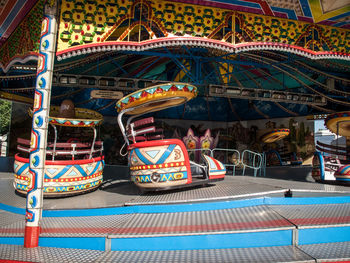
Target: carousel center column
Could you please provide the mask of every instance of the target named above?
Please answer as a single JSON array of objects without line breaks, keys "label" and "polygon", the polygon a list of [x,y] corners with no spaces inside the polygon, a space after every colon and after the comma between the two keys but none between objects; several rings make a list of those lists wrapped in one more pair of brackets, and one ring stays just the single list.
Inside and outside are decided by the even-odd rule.
[{"label": "carousel center column", "polygon": [[50,104],[52,80],[56,45],[57,23],[57,8],[56,1],[52,0],[46,4],[41,29],[40,45],[39,49],[37,71],[33,110],[33,116],[30,147],[29,170],[31,177],[28,186],[28,190],[26,204],[26,221],[24,239],[24,247],[37,247],[39,242],[40,226],[40,222],[42,214],[43,202],[43,185],[45,170],[46,151]]}]

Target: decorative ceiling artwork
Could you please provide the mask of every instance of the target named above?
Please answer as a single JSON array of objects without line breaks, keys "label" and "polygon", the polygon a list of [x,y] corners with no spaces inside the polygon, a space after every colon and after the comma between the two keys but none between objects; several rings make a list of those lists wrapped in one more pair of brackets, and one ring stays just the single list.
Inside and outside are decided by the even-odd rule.
[{"label": "decorative ceiling artwork", "polygon": [[1,0],[0,3],[0,45],[4,43],[8,38],[11,34],[22,21],[32,8],[38,0]]},{"label": "decorative ceiling artwork", "polygon": [[[116,116],[115,98],[98,98],[91,95],[101,90],[126,95],[142,88],[171,81],[185,82],[198,86],[199,96],[186,105],[159,112],[156,117],[195,120],[228,121],[303,116],[311,114],[331,113],[348,109],[350,105],[350,28],[349,24],[350,6],[347,1],[301,0],[198,0],[194,1],[184,0],[169,1],[155,0],[106,0],[102,1],[62,0],[60,4],[59,21],[60,21],[53,81],[52,104],[59,104],[63,98],[70,98],[80,107],[92,109],[106,116]],[[1,82],[0,97],[30,104],[33,97],[41,19],[47,0],[29,1],[0,1],[0,78]]]},{"label": "decorative ceiling artwork", "polygon": [[[350,28],[350,5],[348,0],[336,0],[332,1],[324,0],[268,0],[241,0],[200,0],[195,2],[201,5],[213,6],[240,11],[266,15],[308,22],[334,26],[337,27]],[[194,1],[179,0],[179,2],[184,2],[189,3]]]},{"label": "decorative ceiling artwork", "polygon": [[[171,1],[132,1],[128,0],[113,3],[109,2],[101,3],[97,6],[77,0],[69,1],[63,0],[61,7],[61,14],[57,54],[59,59],[86,51],[96,46],[107,48],[124,45],[128,49],[149,49],[155,46],[164,46],[179,45],[181,37],[185,38],[181,41],[194,42],[194,45],[200,45],[208,47],[214,46],[221,50],[233,51],[238,52],[240,48],[260,50],[263,45],[273,49],[293,49],[297,52],[299,46],[303,52],[314,55],[313,51],[317,52],[330,51],[330,53],[319,53],[323,55],[338,55],[331,52],[349,53],[350,32],[345,29],[313,24],[302,21],[292,21],[288,19],[244,12],[234,12],[230,9],[224,9],[222,4],[217,3],[211,7]],[[197,37],[197,39],[184,39],[187,37]],[[94,51],[100,52],[100,48]]]}]

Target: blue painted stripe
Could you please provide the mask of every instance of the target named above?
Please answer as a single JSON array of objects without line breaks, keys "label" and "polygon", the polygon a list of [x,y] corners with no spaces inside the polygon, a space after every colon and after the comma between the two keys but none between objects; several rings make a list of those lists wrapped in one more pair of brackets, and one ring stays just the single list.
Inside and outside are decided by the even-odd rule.
[{"label": "blue painted stripe", "polygon": [[[328,19],[329,20],[333,21],[337,21],[339,19],[346,17],[350,15],[350,11],[345,13],[344,13],[333,17]],[[332,26],[334,26],[333,24]]]},{"label": "blue painted stripe", "polygon": [[[350,203],[350,196],[339,196],[335,197],[302,197],[298,198],[270,197],[258,198],[242,200],[237,200],[214,202],[183,204],[161,205],[141,205],[103,208],[83,209],[61,210],[43,210],[43,217],[68,217],[91,216],[99,216],[120,214],[143,213],[174,213],[181,212],[202,211],[206,211],[226,209],[246,207],[262,205],[266,204],[269,205],[304,205],[327,204],[339,204]],[[0,209],[17,214],[25,214],[25,208],[19,208],[3,204],[0,204]]]},{"label": "blue painted stripe", "polygon": [[73,165],[66,165],[57,175],[52,178],[49,177],[48,179],[58,179],[68,171],[72,166]]},{"label": "blue painted stripe", "polygon": [[341,22],[334,24],[331,26],[336,27],[341,27],[349,23],[347,22]]},{"label": "blue painted stripe", "polygon": [[224,3],[232,5],[237,5],[245,7],[249,7],[256,8],[260,10],[261,10],[261,6],[259,4],[250,2],[235,0],[223,0],[217,1],[211,0],[209,1],[215,2]]},{"label": "blue painted stripe", "polygon": [[156,164],[163,164],[170,155],[176,146],[176,144],[172,144],[168,146],[168,147],[160,158],[157,162]]},{"label": "blue painted stripe", "polygon": [[111,251],[133,251],[176,250],[214,249],[240,248],[249,247],[281,246],[292,245],[292,230],[281,230],[279,231],[268,231],[260,232],[238,233],[203,235],[177,236],[152,237],[132,238],[115,238],[111,239]]},{"label": "blue painted stripe", "polygon": [[271,205],[302,205],[325,204],[335,204],[350,203],[350,196],[340,197],[331,197],[311,198],[307,197],[303,198],[286,198],[270,197],[241,200],[226,201],[216,202],[183,204],[161,205],[150,205],[146,206],[142,205],[107,208],[86,209],[78,210],[43,210],[43,217],[62,217],[69,216],[73,217],[78,216],[91,216],[106,215],[140,213],[172,213],[183,212],[206,211],[226,209],[254,206],[262,205],[266,204]]},{"label": "blue painted stripe", "polygon": [[344,171],[348,169],[350,167],[347,165],[342,167],[341,168],[341,169],[337,171],[337,172],[341,174],[345,172]]},{"label": "blue painted stripe", "polygon": [[300,0],[300,3],[305,17],[312,18],[312,13],[309,5],[308,0]]},{"label": "blue painted stripe", "polygon": [[24,243],[24,238],[22,237],[0,237],[0,244],[15,245],[23,245]]},{"label": "blue painted stripe", "polygon": [[[152,165],[154,163],[150,162],[147,158],[146,159],[137,147],[135,150],[134,148],[134,151],[136,155],[144,164],[148,165]],[[131,154],[132,156],[132,153]]]},{"label": "blue painted stripe", "polygon": [[350,241],[350,226],[345,226],[347,227],[333,227],[315,228],[299,229],[299,234],[298,232],[299,239],[298,244],[300,245],[317,244],[321,243],[342,242],[346,242]]},{"label": "blue painted stripe", "polygon": [[80,173],[83,177],[87,177],[88,176],[84,169],[79,165],[74,165],[74,166]]},{"label": "blue painted stripe", "polygon": [[9,14],[6,18],[2,24],[0,28],[0,37],[5,33],[10,26],[16,16],[20,14],[19,13],[23,6],[25,5],[26,1],[27,0],[18,0],[15,5],[12,9]]},{"label": "blue painted stripe", "polygon": [[325,176],[325,166],[323,157],[321,153],[319,152],[315,152],[314,154],[314,158],[318,158],[319,162],[320,176],[321,180],[324,180]]},{"label": "blue painted stripe", "polygon": [[20,208],[13,206],[8,205],[0,203],[0,210],[2,210],[13,213],[18,214],[20,214],[25,215],[26,211],[25,208]]},{"label": "blue painted stripe", "polygon": [[29,163],[24,163],[26,164],[23,164],[19,170],[18,170],[16,174],[19,175],[21,175],[25,169],[29,168]]},{"label": "blue painted stripe", "polygon": [[209,155],[207,158],[206,156],[206,160],[209,162],[209,166],[214,168],[218,168],[215,163],[212,159],[211,157],[210,159]]},{"label": "blue painted stripe", "polygon": [[90,172],[89,176],[94,174],[97,170],[100,165],[100,160],[99,162],[95,164],[95,168],[91,171],[93,172]]},{"label": "blue painted stripe", "polygon": [[350,178],[337,178],[336,176],[336,181],[349,181],[350,183]]},{"label": "blue painted stripe", "polygon": [[70,248],[75,249],[81,249],[100,250],[104,251],[105,249],[105,238],[103,237],[40,237],[39,240],[39,246],[46,247]]},{"label": "blue painted stripe", "polygon": [[143,205],[129,206],[118,207],[108,208],[84,209],[78,210],[43,210],[43,217],[68,217],[91,216],[98,216],[120,214],[145,213],[172,213],[183,212],[202,211],[206,211],[224,209],[237,208],[250,206],[263,205],[263,198],[258,198],[256,199],[243,200],[235,201],[225,201],[219,202],[199,203],[183,204],[167,205],[151,205],[147,206]]},{"label": "blue painted stripe", "polygon": [[275,197],[264,197],[264,204],[271,205],[306,205],[327,204],[339,204],[350,203],[350,196],[338,196],[334,197],[295,197],[291,198]]},{"label": "blue painted stripe", "polygon": [[298,20],[298,19],[294,10],[287,9],[278,7],[271,7],[271,10],[275,12],[275,11],[278,12],[287,14],[287,15],[289,19]]}]

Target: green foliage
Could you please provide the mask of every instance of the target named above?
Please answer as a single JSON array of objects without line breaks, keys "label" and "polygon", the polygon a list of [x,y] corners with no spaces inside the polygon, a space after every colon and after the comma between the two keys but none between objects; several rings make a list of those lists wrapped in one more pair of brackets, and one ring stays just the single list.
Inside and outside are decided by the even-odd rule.
[{"label": "green foliage", "polygon": [[11,102],[3,100],[0,99],[0,135],[3,135],[9,132],[9,129],[11,117]]},{"label": "green foliage", "polygon": [[294,119],[291,118],[289,121],[289,123],[290,135],[289,133],[290,142],[295,142],[296,140],[296,130],[293,124],[294,124],[295,120],[294,122]]},{"label": "green foliage", "polygon": [[305,146],[305,127],[303,122],[301,122],[298,134],[298,146],[302,147]]}]

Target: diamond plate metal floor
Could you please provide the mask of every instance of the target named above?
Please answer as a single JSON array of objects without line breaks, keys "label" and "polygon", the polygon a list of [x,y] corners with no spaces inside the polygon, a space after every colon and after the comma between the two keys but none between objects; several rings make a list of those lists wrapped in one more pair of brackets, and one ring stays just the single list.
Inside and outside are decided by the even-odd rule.
[{"label": "diamond plate metal floor", "polygon": [[308,245],[304,245],[300,246],[301,251],[302,250],[309,255],[314,258],[317,259],[317,262],[342,261],[350,261],[350,242],[334,242],[336,243],[316,244]]},{"label": "diamond plate metal floor", "polygon": [[280,216],[272,210],[265,206],[254,206],[252,207],[205,211],[169,213],[136,214],[129,220],[125,221],[119,228],[115,228],[111,233],[119,237],[138,236],[153,236],[187,234],[204,235],[210,233],[227,233],[241,231],[255,231],[281,229],[291,229],[295,226]]},{"label": "diamond plate metal floor", "polygon": [[[158,204],[181,203],[235,199],[243,199],[255,197],[270,196],[278,196],[283,197],[284,192],[291,189],[294,196],[321,196],[350,195],[350,187],[306,182],[300,182],[258,177],[244,176],[227,176],[224,181],[217,182],[206,187],[197,187],[180,190],[167,191],[154,193],[142,193],[133,183],[126,181],[116,181],[104,186],[100,189],[89,194],[57,199],[45,199],[44,204],[44,209],[48,210],[53,209],[84,209],[130,205]],[[26,208],[25,198],[16,194],[12,186],[13,180],[12,175],[8,173],[0,173],[0,203],[21,208]]]},{"label": "diamond plate metal floor", "polygon": [[297,248],[290,246],[283,246],[279,247],[249,248],[223,249],[197,250],[184,250],[162,251],[144,251],[110,252],[103,255],[98,262],[178,262],[223,262],[267,262],[271,263],[274,262],[315,262],[312,258],[301,251]]},{"label": "diamond plate metal floor", "polygon": [[32,249],[28,249],[15,245],[0,245],[0,259],[9,260],[37,262],[58,262],[62,263],[87,262],[126,262],[130,263],[135,262],[150,262],[154,263],[165,262],[211,262],[215,263],[222,262],[262,262],[270,263],[277,262],[315,262],[314,259],[296,247],[288,246],[274,247],[252,248],[224,249],[191,250],[155,251],[135,251],[113,252],[115,251],[105,252],[93,250],[73,249],[55,248],[41,247]]},{"label": "diamond plate metal floor", "polygon": [[[120,215],[99,216],[77,217],[43,217],[41,226],[42,230],[40,236],[45,237],[72,237],[95,236],[114,236],[123,237],[132,236],[136,237],[147,236],[161,236],[168,235],[189,234],[202,235],[210,233],[230,233],[240,231],[254,231],[284,229],[291,229],[295,226],[266,206],[254,206],[241,208],[188,212],[166,213],[143,213]],[[24,216],[13,214],[13,219],[18,221],[11,222],[10,216],[3,221],[0,226],[0,236],[23,236],[25,223]]]},{"label": "diamond plate metal floor", "polygon": [[[350,257],[349,252],[350,234],[344,238],[350,231],[350,202],[319,204],[293,204],[286,205],[282,202],[299,199],[283,197],[286,191],[291,190],[294,197],[346,197],[350,197],[350,187],[262,178],[236,176],[228,177],[224,181],[205,187],[155,193],[142,193],[131,183],[124,181],[118,181],[90,194],[60,199],[44,199],[44,210],[54,212],[62,208],[72,212],[78,208],[102,208],[97,211],[113,207],[132,208],[129,213],[101,214],[82,216],[78,212],[74,215],[44,216],[41,222],[41,238],[55,247],[54,239],[60,239],[60,245],[67,248],[42,247],[33,249],[25,249],[20,245],[0,244],[0,259],[5,259],[40,262],[201,262],[315,262],[316,259],[331,260]],[[7,174],[0,174],[0,241],[9,242],[10,238],[24,241],[24,215],[7,211],[5,206],[10,206],[24,210],[26,198],[16,195],[12,187],[12,178]],[[173,240],[179,241],[182,237],[207,242],[203,249],[194,248],[188,249],[173,244],[170,251],[164,244],[155,252],[153,245],[162,240],[169,242]],[[239,207],[215,206],[220,203],[231,204],[247,200],[253,200],[258,197],[265,197],[258,200],[278,197],[284,205],[273,205],[269,202],[256,204],[252,202],[249,206]],[[86,249],[67,249],[79,241],[90,243],[99,239],[101,251]],[[335,235],[334,241],[327,241],[327,234],[319,233],[321,240],[307,238],[311,228],[320,229],[332,228],[328,235]],[[136,248],[126,249],[118,246],[124,242],[135,243]],[[246,239],[247,247],[237,245],[243,235]],[[268,245],[259,245],[259,241],[251,240],[259,235],[263,237],[263,243]],[[147,212],[144,207],[163,207],[163,209]],[[197,210],[193,208],[202,203],[210,207]],[[149,248],[141,248],[145,239],[151,242]],[[321,254],[328,250],[338,251],[338,253]],[[173,209],[180,206],[189,208],[184,210]],[[215,240],[216,244],[211,247],[210,239]],[[308,244],[314,243],[331,242],[338,242],[325,244]],[[272,247],[271,242],[276,242],[276,246]],[[221,246],[220,242],[224,243],[229,246]],[[126,251],[135,249],[144,251]],[[273,239],[281,238],[281,242]],[[336,243],[340,247],[332,247]]]},{"label": "diamond plate metal floor", "polygon": [[269,207],[289,221],[300,228],[304,227],[330,225],[336,226],[337,225],[350,225],[350,206],[347,202],[347,204],[327,204],[319,205],[321,204],[309,205],[297,205],[279,206],[277,205]]},{"label": "diamond plate metal floor", "polygon": [[249,263],[258,262],[264,262],[268,263],[279,262],[323,262],[350,261],[350,242],[343,242],[341,243],[334,243],[311,245],[305,245],[297,247],[293,246],[268,247],[248,248],[222,249],[194,250],[151,251],[111,251],[107,252],[95,250],[42,247],[29,249],[19,245],[8,245],[0,244],[0,259],[5,260],[49,263],[50,262],[70,263],[91,262],[152,262],[156,263],[161,262],[212,262],[216,263],[223,262],[245,262]]},{"label": "diamond plate metal floor", "polygon": [[56,248],[46,247],[28,248],[18,245],[8,245],[0,244],[0,259],[5,260],[21,261],[30,262],[43,262],[47,263],[52,262],[58,263],[59,262],[76,263],[87,262],[97,262],[98,258],[102,256],[106,252],[94,250],[78,249]]}]

